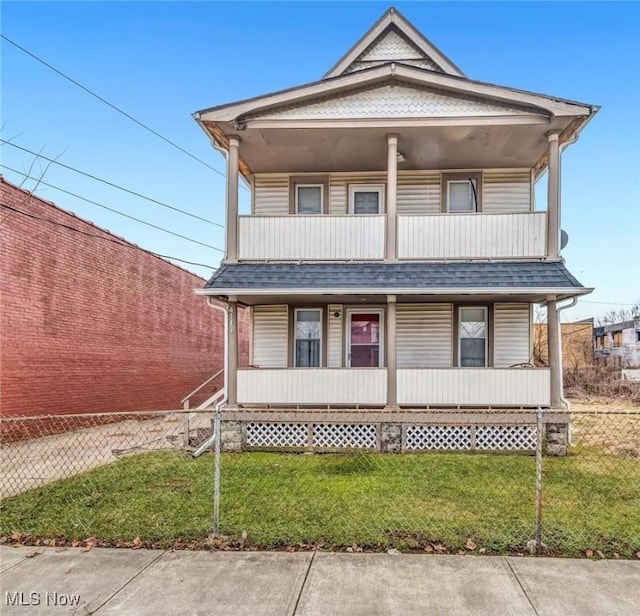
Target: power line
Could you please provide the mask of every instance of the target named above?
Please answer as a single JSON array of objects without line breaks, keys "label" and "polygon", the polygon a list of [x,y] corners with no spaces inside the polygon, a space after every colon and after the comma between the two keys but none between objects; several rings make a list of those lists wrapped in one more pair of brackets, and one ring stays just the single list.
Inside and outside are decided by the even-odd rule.
[{"label": "power line", "polygon": [[6,140],[0,138],[0,142],[47,161],[51,164],[55,164],[69,170],[107,185],[118,189],[122,191],[185,215],[203,222],[222,228],[225,227],[221,224],[217,223],[201,217],[184,210],[145,195],[94,175],[58,161],[57,159],[53,159]]},{"label": "power line", "polygon": [[221,176],[226,177],[222,172],[210,165],[205,161],[191,153],[181,146],[156,131],[95,92],[85,86],[50,64],[32,52],[23,47],[3,34],[0,35],[4,40],[46,67],[100,101],[154,135]]},{"label": "power line", "polygon": [[608,302],[596,301],[582,300],[580,298],[579,302],[581,303],[598,304],[603,305],[626,306],[635,306],[639,303],[638,302],[634,303],[630,303]]},{"label": "power line", "polygon": [[37,216],[5,204],[0,203],[0,207],[33,219],[42,221],[70,230],[88,237],[99,239],[129,248],[143,250],[155,256],[166,259],[170,259],[191,265],[215,269],[212,265],[189,261],[179,258],[173,256],[160,254],[147,249],[141,248],[135,245],[114,237],[109,237],[88,233],[77,228],[43,217]]},{"label": "power line", "polygon": [[224,253],[224,250],[212,245],[204,243],[146,221],[130,215],[100,203],[72,192],[54,185],[43,180],[26,174],[10,167],[4,164],[0,164],[0,167],[21,175],[28,179],[34,179],[38,180],[40,184],[44,185],[84,201],[142,224],[161,231],[184,240]]}]

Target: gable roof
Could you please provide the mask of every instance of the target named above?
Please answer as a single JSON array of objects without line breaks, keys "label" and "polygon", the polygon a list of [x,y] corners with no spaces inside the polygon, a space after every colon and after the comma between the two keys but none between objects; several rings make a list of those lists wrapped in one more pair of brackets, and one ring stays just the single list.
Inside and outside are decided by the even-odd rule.
[{"label": "gable roof", "polygon": [[411,65],[464,78],[462,71],[417,29],[395,8],[391,7],[381,17],[330,70],[324,77],[326,79],[392,61]]},{"label": "gable roof", "polygon": [[402,82],[449,92],[453,96],[459,95],[476,97],[495,102],[523,107],[536,108],[550,114],[559,116],[590,115],[593,111],[593,107],[587,104],[459,77],[393,62],[388,62],[381,65],[264,95],[199,111],[194,114],[196,119],[204,121],[233,121],[242,117],[292,105],[301,106],[313,101],[319,97],[334,97],[357,88],[371,86],[383,82]]}]

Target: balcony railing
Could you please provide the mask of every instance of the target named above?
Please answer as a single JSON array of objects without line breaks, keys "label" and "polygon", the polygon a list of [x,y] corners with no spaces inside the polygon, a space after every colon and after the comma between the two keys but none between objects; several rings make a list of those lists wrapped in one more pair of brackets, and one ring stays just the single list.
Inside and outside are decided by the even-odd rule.
[{"label": "balcony railing", "polygon": [[238,370],[237,380],[238,404],[328,405],[386,405],[386,368],[351,368],[347,369],[317,368],[245,369]]},{"label": "balcony railing", "polygon": [[[404,407],[445,406],[485,406],[526,407],[547,406],[550,400],[549,369],[512,368],[508,369],[482,368],[456,368],[426,369],[397,369],[397,387],[398,403]],[[284,368],[280,369],[242,369],[238,371],[237,386],[239,403],[246,405],[361,405],[384,406],[386,402],[387,370],[372,368]]]},{"label": "balcony railing", "polygon": [[385,234],[385,215],[347,216],[327,216],[294,215],[290,216],[239,216],[239,260],[379,260],[384,258]]},{"label": "balcony railing", "polygon": [[511,368],[500,369],[492,368],[445,368],[443,369],[398,369],[397,376],[398,403],[402,405],[417,405],[504,406],[548,406],[550,397],[549,369]]},{"label": "balcony railing", "polygon": [[[508,214],[460,214],[398,215],[398,258],[408,260],[495,258],[542,258],[546,252],[546,212],[541,212]],[[386,215],[286,216],[239,216],[239,260],[251,261],[383,260],[385,251]]]},{"label": "balcony railing", "polygon": [[403,259],[531,258],[544,257],[546,250],[546,212],[532,212],[530,213],[498,214],[450,214],[407,216],[398,216],[398,258]]}]

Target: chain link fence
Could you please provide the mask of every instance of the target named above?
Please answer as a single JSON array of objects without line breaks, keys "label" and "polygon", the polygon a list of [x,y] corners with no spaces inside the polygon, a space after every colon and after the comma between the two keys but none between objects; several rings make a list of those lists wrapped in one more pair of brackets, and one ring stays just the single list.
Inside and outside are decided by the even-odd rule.
[{"label": "chain link fence", "polygon": [[16,543],[174,547],[291,549],[392,550],[449,553],[524,553],[640,557],[640,409],[626,412],[434,411],[386,414],[382,411],[295,411],[283,412],[189,412],[125,413],[3,418],[0,486],[3,541]]}]

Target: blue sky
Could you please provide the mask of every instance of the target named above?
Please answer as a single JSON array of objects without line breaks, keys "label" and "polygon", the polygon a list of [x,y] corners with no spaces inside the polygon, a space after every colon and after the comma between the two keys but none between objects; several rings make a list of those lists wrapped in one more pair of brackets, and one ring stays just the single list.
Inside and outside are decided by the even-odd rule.
[{"label": "blue sky", "polygon": [[[3,2],[2,33],[223,172],[224,162],[190,116],[193,111],[315,80],[322,76],[389,6],[383,2],[277,3],[159,2]],[[585,318],[638,300],[640,290],[640,3],[400,2],[394,5],[471,78],[600,105],[602,110],[563,157],[563,225],[571,239],[564,253],[569,268],[583,284],[597,289],[566,316],[569,320]],[[2,138],[50,157],[217,222],[224,221],[224,178],[158,139],[2,40]],[[223,230],[195,221],[52,165],[43,180],[211,245],[223,248]],[[158,232],[41,185],[39,195],[150,250],[216,266],[222,253]],[[2,163],[20,171],[28,168],[34,157],[5,145],[1,149]],[[6,179],[19,183],[22,177],[3,168]],[[212,268],[187,268],[207,278]],[[543,196],[546,184],[541,180],[536,191]],[[246,209],[249,192],[240,190]]]}]

